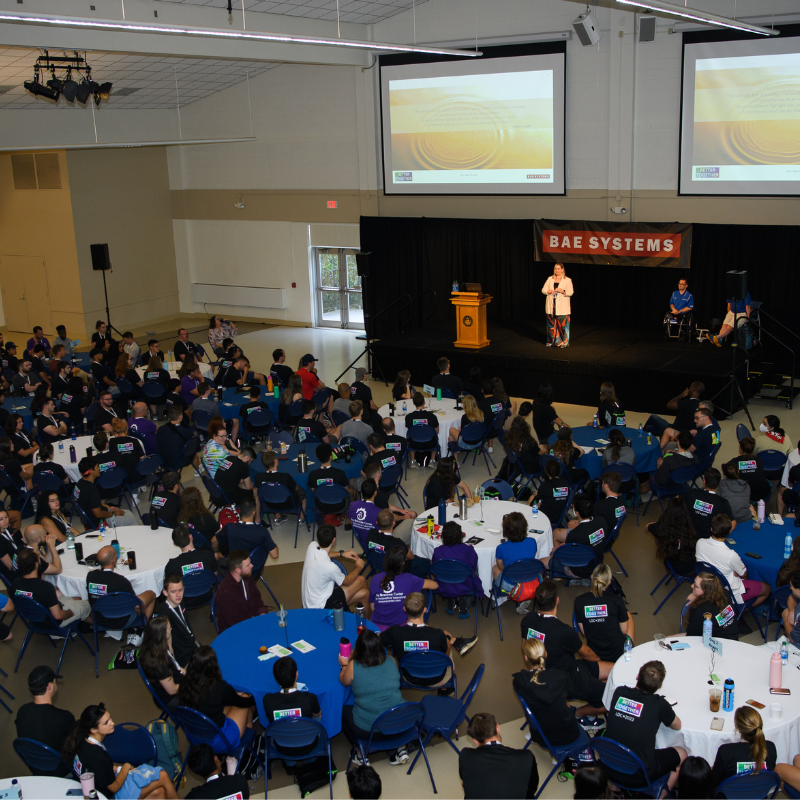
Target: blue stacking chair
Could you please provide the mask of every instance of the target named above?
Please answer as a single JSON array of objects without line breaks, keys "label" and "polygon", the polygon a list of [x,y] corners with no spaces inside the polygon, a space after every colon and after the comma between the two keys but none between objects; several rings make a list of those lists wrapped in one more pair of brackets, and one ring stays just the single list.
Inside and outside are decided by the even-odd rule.
[{"label": "blue stacking chair", "polygon": [[[268,555],[265,545],[260,545],[251,551],[249,555],[252,565],[252,574],[255,579],[260,580],[270,594],[277,607],[281,606],[263,575],[263,570],[265,566]],[[212,606],[212,614],[215,610],[215,606]]]},{"label": "blue stacking chair", "polygon": [[[537,579],[541,580],[547,570],[545,566],[539,559],[523,559],[506,566],[499,578],[499,585],[502,586],[504,582],[509,584],[526,583]],[[499,600],[501,593],[497,586],[497,582],[493,582],[492,589],[492,595],[495,605],[501,641],[503,640],[503,632],[500,614],[500,607]],[[487,617],[489,612],[487,607]]]},{"label": "blue stacking chair", "polygon": [[84,413],[82,429],[84,434],[95,434],[95,419],[97,412],[99,409],[99,403],[95,401],[89,404]]},{"label": "blue stacking chair", "polygon": [[520,476],[523,480],[520,485],[520,492],[529,486],[535,486],[535,481],[540,478],[543,473],[541,466],[536,472],[530,473],[525,470],[516,454],[509,448],[509,447],[505,447],[506,458],[513,469],[512,477]]},{"label": "blue stacking chair", "polygon": [[599,758],[601,764],[605,764],[620,774],[634,776],[640,771],[644,776],[645,784],[636,786],[628,783],[623,784],[615,777],[614,782],[619,788],[632,792],[642,793],[651,798],[659,798],[666,788],[670,773],[651,779],[648,775],[647,771],[639,757],[630,749],[619,743],[606,737],[598,737],[590,739],[590,745]]},{"label": "blue stacking chair", "polygon": [[114,494],[110,495],[117,497],[117,504],[121,505],[120,501],[123,499],[127,502],[130,510],[135,512],[141,518],[137,505],[134,501],[127,484],[127,473],[125,469],[121,467],[116,467],[101,473],[96,482],[96,486],[101,490],[101,494],[108,496],[109,491]]},{"label": "blue stacking chair", "polygon": [[211,413],[198,409],[193,411],[192,416],[192,421],[198,433],[199,438],[204,442],[208,436],[208,428],[212,417]]},{"label": "blue stacking chair", "polygon": [[70,500],[66,486],[58,476],[48,472],[39,472],[32,475],[32,485],[33,491],[37,493],[45,492],[57,492],[62,500]]},{"label": "blue stacking chair", "polygon": [[210,608],[211,620],[218,635],[219,633],[219,625],[217,615],[216,599],[217,597],[216,592],[212,597]]},{"label": "blue stacking chair", "polygon": [[[400,689],[407,688],[423,691],[433,691],[452,686],[453,692],[457,693],[457,679],[452,659],[447,655],[439,651],[427,650],[428,651],[411,652],[405,653],[400,659],[399,665],[400,675]],[[423,680],[432,679],[449,672],[450,674],[448,678],[435,686],[414,682],[415,678]]]},{"label": "blue stacking chair", "polygon": [[757,626],[760,634],[765,635],[758,616],[754,611],[754,598],[743,603],[737,603],[735,596],[726,577],[714,566],[706,562],[697,561],[696,564],[696,572],[706,571],[717,576],[723,588],[727,592],[732,604],[737,612],[737,621],[742,618],[745,612],[749,611]]},{"label": "blue stacking chair", "polygon": [[751,437],[752,433],[748,427],[742,423],[738,423],[736,427],[736,434],[738,442],[741,442],[744,438]]},{"label": "blue stacking chair", "polygon": [[[407,745],[410,741],[416,741],[425,760],[434,792],[437,792],[422,738],[422,730],[425,714],[423,703],[414,702],[398,705],[381,714],[372,725],[368,740],[357,737],[356,744],[364,762],[370,753],[378,751],[392,751]],[[412,761],[406,774],[411,774],[418,757]],[[351,752],[346,771],[349,771],[352,756]]]},{"label": "blue stacking chair", "polygon": [[[431,563],[430,573],[440,586],[451,584],[462,584],[472,580],[477,587],[472,592],[468,592],[464,596],[476,597],[474,636],[477,635],[478,617],[478,604],[480,604],[480,610],[483,614],[483,590],[478,577],[472,571],[467,564],[453,559],[445,559]],[[436,593],[432,590],[431,597]]]},{"label": "blue stacking chair", "polygon": [[406,451],[406,478],[408,469],[408,462],[410,458],[410,451],[436,454],[437,459],[441,457],[441,449],[438,435],[435,430],[426,425],[417,425],[412,427],[407,430],[406,435],[408,445]]},{"label": "blue stacking chair", "polygon": [[692,583],[697,575],[694,572],[689,575],[678,575],[668,561],[665,561],[666,573],[650,593],[651,597],[666,580],[665,587],[671,580],[675,580],[675,584],[668,594],[664,598],[652,614],[656,615],[671,596],[683,583]]},{"label": "blue stacking chair", "polygon": [[123,377],[120,376],[115,379],[117,387],[119,390],[121,395],[132,404],[141,399],[142,395],[140,388]]},{"label": "blue stacking chair", "polygon": [[268,436],[274,423],[274,418],[272,414],[269,410],[261,409],[257,409],[243,419],[243,423],[241,429],[243,438],[248,442],[252,443],[255,439]]},{"label": "blue stacking chair", "polygon": [[399,464],[382,469],[379,487],[386,495],[388,500],[392,494],[396,495],[399,504],[401,508],[408,508],[407,495],[401,484],[403,477],[403,467]]},{"label": "blue stacking chair", "polygon": [[34,633],[45,636],[52,646],[56,647],[50,635],[59,635],[64,637],[64,643],[61,651],[56,669],[57,674],[60,670],[66,648],[73,635],[77,635],[92,655],[96,654],[78,629],[80,620],[76,620],[64,626],[60,626],[48,609],[35,600],[21,595],[15,595],[13,601],[19,615],[25,623],[28,629],[17,660],[14,672],[18,671],[20,662],[29,643]]},{"label": "blue stacking chair", "polygon": [[[262,516],[266,512],[270,527],[272,527],[271,515],[278,512],[282,515],[292,514],[297,516],[294,548],[298,547],[297,543],[299,531],[299,526],[303,513],[294,496],[285,486],[263,484],[257,489]],[[310,531],[310,526],[305,519],[306,526]],[[291,504],[288,508],[287,503]]]},{"label": "blue stacking chair", "polygon": [[553,552],[550,557],[549,565],[550,579],[561,578],[572,579],[572,576],[568,575],[563,568],[567,567],[572,568],[588,568],[592,571],[597,564],[597,556],[594,550],[587,545],[575,543],[565,543]]},{"label": "blue stacking chair", "polygon": [[[233,748],[225,738],[220,727],[209,718],[197,710],[180,705],[172,715],[183,729],[191,746],[204,743],[211,745],[215,740],[223,746],[214,748],[222,751],[217,754],[224,758],[230,756],[237,759],[237,765],[245,751],[249,751],[263,767],[263,762],[259,754],[252,746],[256,734],[252,728],[247,728],[237,748]],[[189,749],[187,747],[187,753],[183,760],[181,768],[175,782],[175,786],[180,786],[186,767]]]},{"label": "blue stacking chair", "polygon": [[689,465],[691,466],[681,467],[670,474],[669,479],[666,485],[661,488],[654,479],[654,473],[651,474],[649,482],[652,492],[652,494],[645,507],[642,513],[645,517],[654,496],[657,498],[661,506],[662,512],[664,509],[663,498],[682,494],[693,483],[699,473],[699,467],[695,465]]},{"label": "blue stacking chair", "polygon": [[621,526],[625,519],[627,514],[623,513],[619,518],[611,533],[608,538],[605,549],[605,552],[609,553],[616,560],[626,578],[628,574],[621,562],[613,550],[613,544],[619,537],[621,529]]},{"label": "blue stacking chair", "polygon": [[114,762],[120,764],[129,763],[135,767],[148,763],[154,767],[158,767],[158,756],[156,743],[152,735],[146,728],[139,724],[131,722],[116,723],[114,732],[104,738],[103,745]]},{"label": "blue stacking chair", "polygon": [[[93,606],[94,622],[95,668],[97,677],[99,677],[99,649],[98,634],[110,630],[125,630],[135,627],[144,627],[148,624],[143,608],[140,612],[136,612],[136,607],[142,607],[142,602],[137,596],[123,592],[113,592],[96,599]],[[115,626],[109,626],[99,621],[100,616],[106,619],[127,619],[121,627]]]},{"label": "blue stacking chair", "polygon": [[147,486],[151,486],[151,499],[155,491],[155,486],[159,480],[159,472],[163,467],[163,460],[160,455],[154,454],[141,459],[136,465],[132,481],[129,484],[129,493],[138,492],[140,488]]},{"label": "blue stacking chair", "polygon": [[714,446],[704,462],[701,463],[697,470],[697,473],[692,480],[691,485],[692,488],[696,488],[696,480],[703,475],[705,471],[713,465],[715,458],[722,444],[719,444]]},{"label": "blue stacking chair", "polygon": [[759,773],[753,773],[741,774],[730,777],[718,785],[716,791],[718,797],[723,797],[729,800],[752,800],[758,798],[773,798],[781,787],[781,779],[774,771],[764,770]]},{"label": "blue stacking chair", "polygon": [[350,419],[348,415],[341,411],[334,409],[331,416],[334,427],[339,427]]},{"label": "blue stacking chair", "polygon": [[353,436],[344,436],[340,442],[340,445],[345,446],[349,446],[353,448],[353,450],[361,455],[362,460],[366,460],[369,455],[369,449],[367,445],[359,439]]},{"label": "blue stacking chair", "polygon": [[144,383],[141,389],[144,401],[153,406],[163,405],[166,400],[166,388],[161,384],[154,381]]},{"label": "blue stacking chair", "polygon": [[494,422],[490,431],[483,422],[474,422],[464,426],[459,435],[459,441],[453,442],[448,442],[448,450],[457,461],[460,453],[465,453],[463,464],[467,454],[473,453],[473,467],[479,454],[483,455],[487,469],[491,474],[490,460],[493,468],[496,466],[486,448],[491,432],[494,428]]},{"label": "blue stacking chair", "polygon": [[[19,510],[24,518],[33,514],[33,507],[31,501],[36,495],[36,489],[28,491],[23,483],[19,481],[13,476],[4,470],[0,470],[0,488],[4,489],[10,500],[11,508]],[[25,514],[30,505],[30,514]]]},{"label": "blue stacking chair", "polygon": [[[485,664],[480,664],[460,698],[436,695],[425,695],[422,700],[425,715],[422,725],[423,731],[428,733],[424,743],[427,746],[435,734],[439,733],[457,753],[460,752],[450,738],[454,733],[458,741],[458,727],[465,720],[470,721],[467,715],[467,710],[482,678],[485,668]],[[418,752],[415,761],[420,756]]]},{"label": "blue stacking chair", "polygon": [[[4,686],[0,685],[0,691],[4,692],[12,701],[15,700],[14,695],[7,689]],[[12,709],[0,698],[0,704],[10,713],[12,713]],[[0,674],[4,678],[8,677],[8,673],[0,667]]]},{"label": "blue stacking chair", "polygon": [[[182,575],[185,590],[184,595],[184,600],[187,604],[187,610],[194,610],[203,607],[211,602],[211,598],[219,582],[217,575],[213,572],[209,570],[204,569]],[[209,599],[199,604],[194,604],[190,602],[196,598],[201,598],[207,595],[209,595]]]},{"label": "blue stacking chair", "polygon": [[313,498],[314,524],[318,525],[323,523],[325,514],[330,513],[321,509],[318,504],[321,503],[333,507],[341,507],[342,511],[336,513],[346,513],[349,506],[350,496],[345,487],[334,485],[323,485],[315,487],[311,492]]},{"label": "blue stacking chair", "polygon": [[758,454],[761,458],[764,471],[769,479],[773,480],[780,479],[787,460],[787,455],[783,452],[773,449],[768,449],[762,451]]},{"label": "blue stacking chair", "polygon": [[332,789],[333,773],[330,741],[323,725],[318,720],[300,717],[278,719],[265,728],[265,757],[267,773],[265,780],[265,800],[267,796],[267,781],[271,776],[269,766],[270,761],[275,759],[296,760],[298,749],[304,748],[302,757],[303,761],[319,757],[328,758],[329,787],[331,800],[333,796]]},{"label": "blue stacking chair", "polygon": [[174,471],[176,471],[180,474],[184,468],[192,464],[194,458],[199,448],[200,440],[198,436],[194,436],[187,441],[182,450],[177,463],[174,467]]},{"label": "blue stacking chair", "polygon": [[793,800],[800,800],[800,790],[795,789],[787,783],[785,782],[782,788],[782,792],[789,798]]},{"label": "blue stacking chair", "polygon": [[209,494],[209,504],[213,510],[219,510],[226,507],[236,507],[229,499],[222,488],[208,475],[202,473],[201,479],[205,487]]},{"label": "blue stacking chair", "polygon": [[499,478],[490,478],[481,485],[481,489],[485,490],[493,490],[499,492],[499,499],[506,501],[512,501],[515,499],[513,490],[509,483]]},{"label": "blue stacking chair", "polygon": [[32,774],[53,773],[63,767],[69,772],[70,768],[62,759],[60,753],[47,745],[30,738],[19,737],[13,740],[12,745],[14,750]]},{"label": "blue stacking chair", "polygon": [[[528,705],[519,693],[514,693],[522,706],[526,720],[532,733],[534,729],[538,734],[544,748],[550,755],[554,765],[547,777],[540,785],[536,797],[540,796],[549,781],[559,770],[566,759],[570,757],[577,761],[581,753],[591,746],[591,739],[585,731],[581,729],[578,738],[572,742],[565,745],[553,746],[549,741],[536,718],[532,713]],[[527,749],[534,740],[530,738],[522,750]]]},{"label": "blue stacking chair", "polygon": [[775,634],[775,641],[777,641],[780,630],[783,624],[782,619],[782,611],[787,608],[788,598],[791,594],[791,586],[787,584],[776,589],[771,595],[769,599],[769,610],[765,617],[764,639],[766,644],[768,636],[769,626],[774,619],[778,622]]},{"label": "blue stacking chair", "polygon": [[456,400],[457,398],[456,394],[452,391],[446,388],[442,387],[437,387],[442,399],[449,399]]},{"label": "blue stacking chair", "polygon": [[172,718],[170,713],[165,704],[161,700],[159,696],[155,691],[151,683],[145,674],[138,659],[137,660],[137,665],[138,671],[147,689],[153,698],[154,702],[161,712],[159,719],[163,719]]}]

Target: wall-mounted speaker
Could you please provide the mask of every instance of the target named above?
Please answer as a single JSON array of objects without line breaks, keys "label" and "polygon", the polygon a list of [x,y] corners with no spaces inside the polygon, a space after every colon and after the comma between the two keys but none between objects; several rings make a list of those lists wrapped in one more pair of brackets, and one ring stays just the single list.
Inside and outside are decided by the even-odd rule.
[{"label": "wall-mounted speaker", "polygon": [[357,268],[357,274],[361,277],[369,277],[369,260],[370,252],[357,252],[355,253]]},{"label": "wall-mounted speaker", "polygon": [[639,28],[638,43],[645,43],[652,42],[655,40],[656,28],[656,17],[653,15],[639,15]]},{"label": "wall-mounted speaker", "polygon": [[728,271],[726,274],[726,298],[732,298],[738,300],[743,300],[747,294],[747,271]]},{"label": "wall-mounted speaker", "polygon": [[90,247],[93,270],[98,271],[103,271],[111,269],[109,254],[109,248],[107,243],[101,244],[91,244]]},{"label": "wall-mounted speaker", "polygon": [[576,19],[572,23],[579,40],[583,46],[591,46],[599,42],[601,35],[599,27],[593,17],[591,11],[587,11]]}]

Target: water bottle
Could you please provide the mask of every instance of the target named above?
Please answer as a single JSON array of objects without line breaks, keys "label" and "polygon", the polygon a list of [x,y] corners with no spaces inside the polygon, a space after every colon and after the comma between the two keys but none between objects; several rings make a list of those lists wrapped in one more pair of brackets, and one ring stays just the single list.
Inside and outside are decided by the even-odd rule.
[{"label": "water bottle", "polygon": [[440,401],[442,398],[441,388],[436,387],[436,397],[437,401]]},{"label": "water bottle", "polygon": [[652,444],[652,436],[651,432],[648,432],[647,435],[647,444],[650,445]]},{"label": "water bottle", "polygon": [[155,504],[151,504],[150,510],[150,514],[149,518],[151,530],[157,530],[159,526],[158,514],[158,510]]},{"label": "water bottle", "polygon": [[784,540],[784,560],[788,560],[791,554],[793,543],[792,535],[788,532]]},{"label": "water bottle", "polygon": [[533,515],[534,521],[538,520],[538,516],[539,512],[538,502],[534,502],[532,506]]},{"label": "water bottle", "polygon": [[785,637],[782,637],[780,651],[782,667],[788,666],[788,647],[787,642]]},{"label": "water bottle", "polygon": [[624,645],[624,660],[628,663],[631,659],[631,653],[633,646],[630,637],[626,637]]},{"label": "water bottle", "polygon": [[598,428],[599,426],[598,416],[596,413],[593,418],[592,427],[594,428]]},{"label": "water bottle", "polygon": [[759,523],[764,523],[765,519],[765,501],[762,499],[757,502],[757,516]]},{"label": "water bottle", "polygon": [[709,640],[712,636],[713,625],[712,622],[712,616],[710,613],[706,613],[704,617],[702,633],[702,639],[704,646],[708,646]]},{"label": "water bottle", "polygon": [[59,453],[63,453],[64,449],[64,445],[63,440],[59,440],[58,446],[59,452]]},{"label": "water bottle", "polygon": [[734,680],[730,678],[726,678],[724,683],[723,700],[723,711],[732,711],[734,707],[734,693],[735,685]]},{"label": "water bottle", "polygon": [[641,422],[638,427],[638,434],[640,438],[642,437],[643,433],[643,426]]},{"label": "water bottle", "polygon": [[336,632],[343,632],[345,627],[344,614],[344,609],[342,603],[340,602],[334,606],[333,612],[334,628]]},{"label": "water bottle", "polygon": [[70,463],[76,463],[76,454],[75,447],[74,445],[70,445],[69,449],[70,459]]},{"label": "water bottle", "polygon": [[402,407],[403,415],[405,416],[407,412],[407,405],[405,401],[403,403],[403,409]]},{"label": "water bottle", "polygon": [[99,542],[102,543],[103,541],[106,528],[105,521],[101,520],[98,531],[99,535]]},{"label": "water bottle", "polygon": [[13,779],[11,783],[11,787],[12,795],[13,797],[15,792],[17,798],[21,800],[22,796],[22,791],[17,779]]},{"label": "water bottle", "polygon": [[427,534],[430,539],[433,535],[434,531],[434,523],[433,516],[429,515],[426,520]]},{"label": "water bottle", "polygon": [[66,540],[66,546],[68,550],[75,550],[75,536],[71,528],[67,531]]},{"label": "water bottle", "polygon": [[268,394],[272,394],[274,389],[273,382],[271,374],[270,374],[267,379],[267,384]]},{"label": "water bottle", "polygon": [[168,362],[172,362],[173,360],[173,352],[170,348],[167,353],[167,360]]},{"label": "water bottle", "polygon": [[446,522],[446,502],[442,497],[438,504],[438,523],[440,526],[444,526]]},{"label": "water bottle", "polygon": [[[73,426],[71,437],[72,441],[76,441],[77,437],[77,435],[75,431],[75,429]],[[84,424],[86,427],[87,423],[87,422],[85,418],[84,419]]]}]

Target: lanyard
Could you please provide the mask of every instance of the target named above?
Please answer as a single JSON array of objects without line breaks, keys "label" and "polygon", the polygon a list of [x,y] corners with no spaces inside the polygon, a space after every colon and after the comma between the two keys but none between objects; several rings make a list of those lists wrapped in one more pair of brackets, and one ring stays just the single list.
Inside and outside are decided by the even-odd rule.
[{"label": "lanyard", "polygon": [[94,737],[88,736],[90,737],[87,737],[86,741],[91,743],[100,747],[104,750],[106,750],[105,746],[100,742],[93,738]]},{"label": "lanyard", "polygon": [[180,620],[183,625],[190,634],[191,630],[188,625],[187,621],[186,621],[182,610],[179,605],[172,608],[172,609],[175,614]]},{"label": "lanyard", "polygon": [[248,597],[245,583],[244,579],[242,579],[241,583],[243,590],[246,603],[248,601]]},{"label": "lanyard", "polygon": [[30,441],[26,435],[21,431],[17,431],[17,435],[23,438],[27,445],[30,445]]}]

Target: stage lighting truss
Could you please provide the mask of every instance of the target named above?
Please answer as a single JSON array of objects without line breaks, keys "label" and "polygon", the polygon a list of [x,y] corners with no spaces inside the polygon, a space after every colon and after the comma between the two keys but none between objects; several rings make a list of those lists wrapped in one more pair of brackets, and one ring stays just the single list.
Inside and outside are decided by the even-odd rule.
[{"label": "stage lighting truss", "polygon": [[[38,57],[34,67],[34,80],[24,82],[24,87],[33,97],[57,104],[62,97],[69,103],[77,102],[84,106],[93,96],[96,107],[107,100],[114,86],[110,82],[98,83],[92,79],[92,68],[76,50],[73,56],[52,56],[45,49],[42,55]],[[39,79],[48,73],[52,76],[44,83]]]}]

